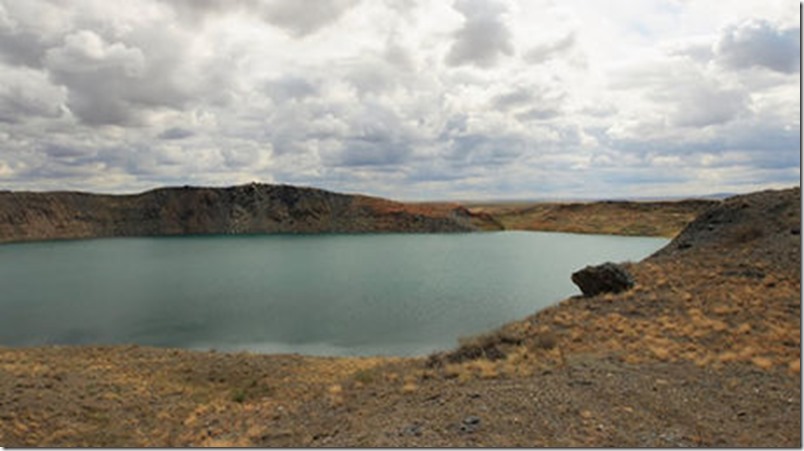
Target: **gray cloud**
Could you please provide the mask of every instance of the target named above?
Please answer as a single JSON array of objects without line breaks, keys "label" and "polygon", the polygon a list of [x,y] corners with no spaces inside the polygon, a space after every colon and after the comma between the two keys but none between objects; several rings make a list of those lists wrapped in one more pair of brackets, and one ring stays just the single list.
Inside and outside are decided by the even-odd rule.
[{"label": "gray cloud", "polygon": [[[341,0],[197,0],[85,1],[67,4],[54,0],[0,0],[0,189],[85,189],[97,191],[134,191],[166,184],[231,184],[251,180],[292,183],[399,197],[449,197],[550,195],[550,189],[572,194],[627,193],[630,187],[667,191],[679,188],[692,192],[716,178],[725,184],[796,181],[800,163],[797,88],[797,42],[790,37],[796,29],[766,21],[742,22],[717,31],[714,19],[693,36],[666,32],[645,16],[647,30],[633,54],[629,48],[588,47],[595,38],[610,37],[612,46],[632,44],[629,25],[611,15],[611,35],[597,27],[586,27],[568,6],[567,19],[548,24],[540,3],[520,2],[514,15],[503,1],[458,0],[453,7],[427,2],[365,2]],[[534,25],[556,38],[537,42],[525,32]],[[672,51],[649,60],[640,57],[657,49]],[[589,54],[587,71],[574,62]],[[443,24],[460,17],[464,21],[447,30]],[[365,28],[350,31],[345,24],[365,23]],[[522,58],[510,58],[520,48]]]},{"label": "gray cloud", "polygon": [[379,63],[375,61],[368,61],[364,63],[351,65],[345,77],[358,92],[362,96],[366,94],[379,94],[391,90],[399,84],[399,80],[396,76],[396,71],[390,65]]},{"label": "gray cloud", "polygon": [[763,20],[752,20],[726,27],[714,47],[717,61],[728,68],[737,69],[744,69],[754,67],[762,67],[775,71],[785,73],[798,73],[800,62],[800,28],[782,28]]},{"label": "gray cloud", "polygon": [[452,138],[450,149],[445,157],[453,163],[459,166],[488,167],[497,167],[510,164],[522,155],[528,147],[527,141],[521,136],[501,134],[497,136],[490,136],[483,134],[470,133]]},{"label": "gray cloud", "polygon": [[491,107],[497,111],[508,112],[514,112],[514,116],[517,120],[525,122],[536,120],[547,120],[552,119],[560,115],[566,95],[563,91],[554,87],[518,86],[491,99]]},{"label": "gray cloud", "polygon": [[[706,166],[713,167],[727,167],[740,166],[796,169],[800,166],[800,127],[792,128],[771,120],[765,120],[754,118],[742,118],[742,119],[718,125],[715,133],[703,133],[678,135],[675,140],[664,137],[640,137],[614,138],[605,135],[600,137],[607,147],[631,156],[635,156],[644,162],[650,156],[678,157],[685,160],[696,159],[706,156],[710,161]],[[735,161],[722,158],[729,154],[738,154],[742,157]],[[703,166],[698,161],[696,166]]]},{"label": "gray cloud", "polygon": [[40,68],[45,51],[50,47],[59,43],[63,34],[68,30],[70,21],[62,11],[63,5],[41,0],[30,0],[28,1],[0,1],[0,58],[10,64],[15,65],[23,65],[34,68]]},{"label": "gray cloud", "polygon": [[18,65],[23,65],[36,68],[41,67],[41,61],[48,46],[43,42],[40,36],[27,32],[14,32],[0,29],[0,56],[5,61],[11,64]]},{"label": "gray cloud", "polygon": [[62,46],[48,50],[45,57],[45,65],[52,75],[54,80],[67,86],[69,90],[68,106],[76,115],[89,124],[124,124],[133,122],[137,113],[129,102],[130,91],[121,93],[121,85],[141,83],[147,83],[143,78],[145,70],[145,57],[141,49],[129,47],[121,43],[108,44],[94,32],[84,30],[66,36]]},{"label": "gray cloud", "polygon": [[54,81],[65,86],[68,91],[67,107],[83,122],[90,125],[140,125],[146,122],[150,113],[165,109],[181,110],[189,101],[202,96],[216,102],[224,92],[218,86],[227,86],[227,78],[218,64],[205,68],[203,60],[190,61],[185,51],[189,45],[190,36],[180,30],[167,28],[157,21],[112,40],[92,30],[78,30],[65,36],[60,44],[46,51],[43,65]]},{"label": "gray cloud", "polygon": [[524,58],[527,62],[538,64],[546,61],[570,50],[576,45],[576,35],[574,32],[570,32],[565,36],[555,41],[541,44],[532,48],[525,53]]},{"label": "gray cloud", "polygon": [[704,127],[728,122],[747,112],[750,98],[744,88],[726,85],[705,73],[701,67],[680,61],[668,61],[663,64],[649,64],[637,66],[617,75],[611,87],[616,90],[640,92],[642,97],[652,102],[650,113],[664,118],[664,126],[683,127]]},{"label": "gray cloud", "polygon": [[407,73],[415,70],[415,65],[414,58],[410,50],[391,40],[386,44],[386,48],[383,56],[386,62],[397,69]]},{"label": "gray cloud", "polygon": [[350,119],[350,129],[347,135],[341,140],[342,144],[337,151],[324,155],[324,163],[335,166],[377,166],[398,165],[408,160],[412,155],[412,141],[415,139],[410,131],[402,124],[398,115],[380,104],[370,103],[365,105],[358,111],[353,113]]},{"label": "gray cloud", "polygon": [[109,44],[94,32],[86,30],[82,30],[66,36],[61,47],[50,49],[46,54],[45,61],[48,68],[56,72],[75,73],[90,73],[108,69],[118,69],[120,73],[115,75],[127,77],[141,77],[144,71],[145,59],[143,52],[137,48],[131,48],[120,42]]},{"label": "gray cloud", "polygon": [[472,65],[483,68],[489,68],[495,66],[502,57],[509,56],[515,53],[511,34],[501,17],[506,11],[504,6],[496,2],[480,0],[456,0],[454,7],[465,17],[465,22],[462,28],[455,32],[454,37],[455,39],[446,57],[446,63],[451,66]]},{"label": "gray cloud", "polygon": [[66,90],[53,84],[47,79],[47,75],[41,71],[27,68],[13,68],[0,66],[0,122],[18,123],[30,117],[55,118],[60,117],[63,113],[66,100]]},{"label": "gray cloud", "polygon": [[521,121],[526,122],[534,120],[540,120],[540,121],[553,119],[561,115],[561,111],[557,108],[546,106],[548,107],[539,107],[531,108],[514,116]]},{"label": "gray cloud", "polygon": [[314,33],[338,20],[346,12],[357,4],[359,0],[317,0],[309,1],[287,0],[266,0],[261,6],[262,17],[270,23],[284,30],[298,39]]},{"label": "gray cloud", "polygon": [[339,20],[342,15],[358,4],[360,0],[312,0],[308,1],[286,0],[160,0],[172,7],[179,18],[189,24],[195,25],[225,14],[242,13],[255,16],[283,30],[295,38],[303,38],[331,25]]},{"label": "gray cloud", "polygon": [[364,136],[349,138],[343,141],[343,147],[334,160],[329,160],[328,163],[337,166],[378,166],[397,165],[406,161],[411,154],[411,148],[404,142],[395,141],[392,136],[386,135],[374,135],[372,136]]},{"label": "gray cloud", "polygon": [[496,109],[506,111],[510,110],[512,108],[531,105],[534,99],[534,95],[531,90],[520,87],[508,92],[497,96],[492,100],[492,106]]},{"label": "gray cloud", "polygon": [[162,131],[164,132],[159,133],[157,137],[162,140],[180,140],[194,136],[196,134],[191,130],[179,127],[173,127]]},{"label": "gray cloud", "polygon": [[202,22],[209,18],[214,16],[242,10],[247,4],[242,0],[160,0],[165,4],[173,8],[176,14],[181,21],[194,25]]},{"label": "gray cloud", "polygon": [[747,111],[749,97],[747,93],[741,90],[722,87],[709,83],[703,83],[695,85],[687,86],[680,89],[673,89],[660,93],[655,93],[652,97],[662,104],[668,106],[667,112],[671,125],[679,127],[704,127],[729,122]]},{"label": "gray cloud", "polygon": [[275,102],[282,103],[293,101],[300,101],[306,98],[317,95],[319,91],[318,87],[311,81],[301,77],[295,76],[288,76],[271,81],[267,83],[267,91],[270,96]]}]

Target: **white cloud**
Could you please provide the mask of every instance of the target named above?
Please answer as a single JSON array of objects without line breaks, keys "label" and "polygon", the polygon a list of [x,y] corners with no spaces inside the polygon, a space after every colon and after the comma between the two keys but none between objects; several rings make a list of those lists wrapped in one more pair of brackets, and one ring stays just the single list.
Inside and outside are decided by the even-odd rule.
[{"label": "white cloud", "polygon": [[798,11],[781,1],[688,2],[679,0],[592,2],[584,0],[459,0],[455,2],[324,0],[200,0],[84,1],[66,5],[46,0],[0,0],[0,189],[84,189],[98,191],[129,191],[167,184],[228,184],[254,180],[294,183],[404,198],[580,196],[712,192],[797,182],[800,164]]},{"label": "white cloud", "polygon": [[296,37],[303,37],[331,24],[336,21],[348,10],[357,4],[357,0],[316,0],[312,3],[306,2],[279,0],[270,0],[262,3],[262,16],[269,22],[285,30]]},{"label": "white cloud", "polygon": [[576,34],[572,32],[554,41],[542,43],[539,44],[527,51],[525,55],[526,60],[533,63],[540,63],[572,49],[576,43]]},{"label": "white cloud", "polygon": [[105,42],[101,37],[89,30],[81,30],[65,37],[63,46],[47,50],[45,57],[45,64],[51,71],[67,73],[91,73],[109,69],[119,69],[121,73],[117,74],[110,74],[111,76],[137,78],[142,76],[144,71],[145,59],[142,51],[137,48],[131,48],[120,42],[110,44]]},{"label": "white cloud", "polygon": [[737,24],[728,26],[724,31],[713,48],[718,62],[731,69],[743,69],[755,67],[763,67],[774,71],[786,73],[797,73],[800,65],[800,28],[784,28],[775,26],[768,21],[760,20],[751,20]]},{"label": "white cloud", "polygon": [[465,23],[454,35],[455,39],[446,58],[447,65],[456,66],[469,64],[482,68],[488,68],[494,66],[505,56],[511,56],[514,52],[511,33],[503,19],[506,9],[502,4],[489,0],[456,0],[455,7],[465,18]]},{"label": "white cloud", "polygon": [[63,114],[66,101],[66,90],[51,83],[44,72],[24,67],[7,67],[0,65],[0,122],[12,123],[16,124],[32,117],[51,118],[57,118]]}]

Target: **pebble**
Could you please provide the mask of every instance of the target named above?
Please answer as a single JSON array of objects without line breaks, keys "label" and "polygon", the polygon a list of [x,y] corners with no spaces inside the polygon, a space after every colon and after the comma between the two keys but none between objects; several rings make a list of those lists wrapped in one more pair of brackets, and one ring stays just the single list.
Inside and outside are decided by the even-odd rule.
[{"label": "pebble", "polygon": [[476,425],[480,423],[480,418],[476,416],[468,416],[463,420],[463,424],[470,425]]},{"label": "pebble", "polygon": [[418,437],[422,435],[423,424],[418,422],[414,422],[414,423],[404,428],[400,434],[406,436],[414,436]]},{"label": "pebble", "polygon": [[479,417],[471,415],[473,416],[468,416],[462,420],[462,423],[459,430],[463,433],[473,433],[479,428],[481,420]]}]

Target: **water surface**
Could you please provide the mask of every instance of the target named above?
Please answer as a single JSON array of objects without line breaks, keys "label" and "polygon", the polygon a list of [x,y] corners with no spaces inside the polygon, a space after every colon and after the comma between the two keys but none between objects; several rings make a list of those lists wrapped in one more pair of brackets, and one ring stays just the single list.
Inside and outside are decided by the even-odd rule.
[{"label": "water surface", "polygon": [[570,273],[588,264],[642,259],[668,242],[664,239],[529,232],[499,232],[466,234],[289,235],[126,238],[0,245],[0,345],[83,344],[134,344],[190,348],[332,355],[418,355],[455,346],[458,338],[479,333],[532,313],[579,291],[570,281]]}]

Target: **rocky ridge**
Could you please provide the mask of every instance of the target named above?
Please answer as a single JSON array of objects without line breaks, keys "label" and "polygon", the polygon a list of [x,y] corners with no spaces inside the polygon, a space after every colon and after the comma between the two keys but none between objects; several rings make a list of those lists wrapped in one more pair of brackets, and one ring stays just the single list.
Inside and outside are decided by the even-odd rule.
[{"label": "rocky ridge", "polygon": [[186,187],[157,189],[134,195],[107,195],[76,192],[0,192],[0,242],[126,236],[202,234],[311,233],[402,232],[463,232],[477,230],[476,223],[483,220],[483,215],[473,214],[457,204],[408,204],[367,196],[342,194],[311,188],[255,183],[225,188]]}]

